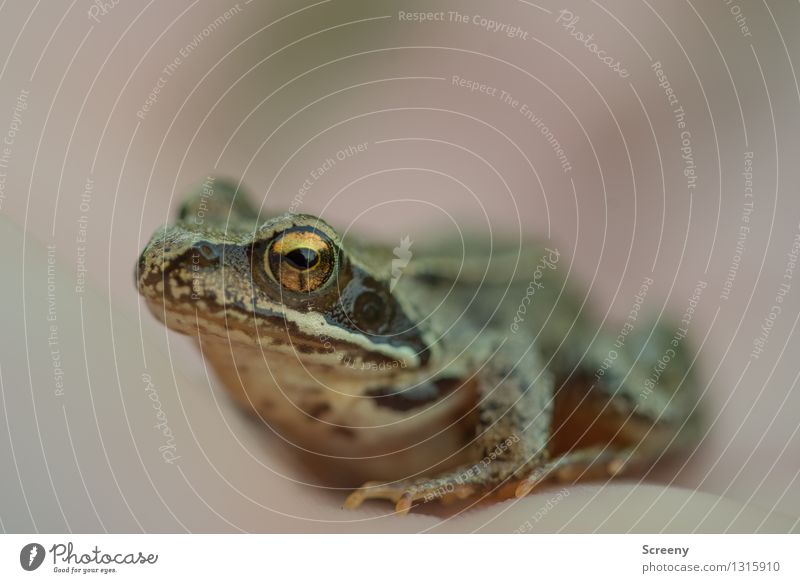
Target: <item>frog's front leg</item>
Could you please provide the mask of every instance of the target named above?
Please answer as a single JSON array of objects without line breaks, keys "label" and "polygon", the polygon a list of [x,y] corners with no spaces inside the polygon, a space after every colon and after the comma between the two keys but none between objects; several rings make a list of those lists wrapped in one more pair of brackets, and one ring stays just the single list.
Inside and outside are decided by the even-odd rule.
[{"label": "frog's front leg", "polygon": [[492,360],[479,372],[479,420],[474,438],[470,446],[474,461],[435,477],[405,480],[388,483],[368,482],[349,496],[345,503],[345,508],[355,508],[367,499],[386,499],[395,503],[397,512],[407,513],[414,503],[423,503],[441,499],[462,498],[492,493],[508,482],[523,480],[536,468],[548,462],[547,442],[549,438],[553,411],[553,377],[540,365],[538,354],[527,354],[518,362]]}]

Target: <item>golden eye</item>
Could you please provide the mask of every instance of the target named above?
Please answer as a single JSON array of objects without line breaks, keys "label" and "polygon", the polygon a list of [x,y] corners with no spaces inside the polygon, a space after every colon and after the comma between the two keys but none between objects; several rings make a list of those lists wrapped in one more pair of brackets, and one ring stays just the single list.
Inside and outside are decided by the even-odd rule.
[{"label": "golden eye", "polygon": [[274,278],[286,289],[296,292],[311,292],[318,289],[326,283],[333,272],[336,260],[333,245],[327,236],[312,228],[306,227],[297,227],[280,233],[270,245],[267,253],[266,266]]}]

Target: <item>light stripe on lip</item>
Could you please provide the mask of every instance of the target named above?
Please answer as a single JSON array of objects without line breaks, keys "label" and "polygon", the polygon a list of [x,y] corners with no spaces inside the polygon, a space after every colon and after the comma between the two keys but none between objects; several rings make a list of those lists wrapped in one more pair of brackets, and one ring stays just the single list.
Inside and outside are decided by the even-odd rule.
[{"label": "light stripe on lip", "polygon": [[[215,300],[203,297],[202,302],[216,306],[216,311],[206,310],[200,314],[200,326],[212,332],[207,321],[214,322],[215,336],[223,335],[225,329],[243,332],[251,339],[253,347],[259,346],[264,350],[286,349],[280,352],[309,354],[300,347],[307,346],[306,338],[319,348],[313,351],[320,355],[330,351],[324,348],[324,341],[320,338],[328,338],[333,342],[337,352],[346,353],[357,347],[364,362],[405,362],[404,369],[413,369],[422,365],[420,357],[411,347],[373,342],[367,337],[329,324],[321,314],[312,312],[301,314],[274,303],[272,309],[262,305],[255,309],[255,313],[234,302],[230,302],[223,306]],[[187,322],[195,322],[198,315],[194,310],[184,307],[178,308],[173,305],[165,306],[160,293],[155,296],[147,294],[146,299],[152,312],[160,319],[164,312]],[[252,320],[254,314],[258,329],[253,331],[251,324],[244,325],[243,319]],[[302,316],[304,321],[303,329],[292,320],[290,316]],[[196,330],[175,329],[185,334],[195,334]],[[279,344],[270,344],[269,340],[279,340]],[[245,326],[236,326],[237,321]]]},{"label": "light stripe on lip", "polygon": [[[362,334],[351,332],[347,329],[332,325],[326,320],[322,314],[311,312],[302,314],[292,311],[290,315],[298,314],[303,317],[302,335],[311,338],[329,337],[333,340],[362,349],[366,353],[377,353],[390,360],[405,361],[408,368],[416,368],[422,365],[421,357],[411,346],[376,342]],[[288,321],[293,323],[299,328],[298,324],[289,317]],[[283,312],[285,317],[287,312],[284,308]]]}]

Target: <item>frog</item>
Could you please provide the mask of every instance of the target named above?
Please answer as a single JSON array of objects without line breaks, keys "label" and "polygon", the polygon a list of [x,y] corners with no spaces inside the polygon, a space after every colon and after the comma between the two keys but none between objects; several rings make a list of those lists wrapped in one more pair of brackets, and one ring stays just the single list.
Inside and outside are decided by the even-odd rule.
[{"label": "frog", "polygon": [[399,515],[435,502],[476,502],[522,497],[549,484],[609,479],[647,469],[664,458],[698,445],[702,416],[691,352],[664,319],[641,323],[621,337],[613,327],[599,325],[579,287],[565,275],[564,258],[556,245],[532,240],[427,243],[403,239],[398,247],[336,231],[323,217],[294,212],[262,213],[237,181],[211,176],[186,194],[173,223],[157,229],[136,262],[135,284],[150,312],[169,329],[191,337],[231,398],[334,487],[351,490],[342,507],[353,510],[367,501],[389,501]]}]

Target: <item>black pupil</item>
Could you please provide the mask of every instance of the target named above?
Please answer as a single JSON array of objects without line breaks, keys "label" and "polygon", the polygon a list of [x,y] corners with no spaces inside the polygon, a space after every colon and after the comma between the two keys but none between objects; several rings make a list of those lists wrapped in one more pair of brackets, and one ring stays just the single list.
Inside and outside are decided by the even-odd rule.
[{"label": "black pupil", "polygon": [[293,267],[299,270],[306,270],[315,265],[318,261],[318,256],[317,252],[309,248],[297,248],[284,255],[284,259]]}]

